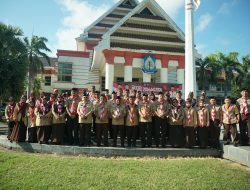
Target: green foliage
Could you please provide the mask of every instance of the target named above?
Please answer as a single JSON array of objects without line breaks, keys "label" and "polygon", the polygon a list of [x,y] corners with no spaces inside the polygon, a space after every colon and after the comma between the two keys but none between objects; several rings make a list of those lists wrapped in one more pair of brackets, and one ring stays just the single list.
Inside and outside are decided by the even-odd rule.
[{"label": "green foliage", "polygon": [[22,30],[20,28],[7,25],[0,23],[0,79],[1,83],[0,88],[0,99],[5,100],[10,96],[12,96],[17,99],[23,93],[24,89],[24,83],[26,75],[27,69],[27,51],[25,46],[21,38],[23,34]]},{"label": "green foliage", "polygon": [[169,189],[173,190],[182,189],[229,189],[246,190],[250,189],[250,185],[249,181],[250,171],[239,165],[226,160],[210,158],[196,159],[191,158],[165,159],[148,159],[118,158],[114,159],[100,158],[92,158],[80,156],[76,157],[68,156],[62,156],[35,154],[27,154],[8,152],[4,152],[0,150],[0,185],[1,189],[92,189],[113,189],[117,190],[122,189]]}]

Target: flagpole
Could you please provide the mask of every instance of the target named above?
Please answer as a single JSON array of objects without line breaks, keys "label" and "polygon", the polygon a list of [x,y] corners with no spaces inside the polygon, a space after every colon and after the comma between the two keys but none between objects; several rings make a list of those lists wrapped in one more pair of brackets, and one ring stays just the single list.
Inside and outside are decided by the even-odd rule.
[{"label": "flagpole", "polygon": [[193,18],[194,4],[193,0],[185,0],[185,98],[188,98],[189,91],[194,93],[194,97],[197,97],[196,86],[196,70],[195,66],[194,47],[194,31]]}]

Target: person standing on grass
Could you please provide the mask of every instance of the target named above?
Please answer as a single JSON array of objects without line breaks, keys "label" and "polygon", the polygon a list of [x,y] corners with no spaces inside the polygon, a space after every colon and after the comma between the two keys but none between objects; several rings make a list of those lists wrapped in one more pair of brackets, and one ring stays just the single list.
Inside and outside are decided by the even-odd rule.
[{"label": "person standing on grass", "polygon": [[148,95],[143,93],[142,102],[139,107],[140,123],[140,127],[139,125],[140,131],[141,143],[141,147],[144,148],[147,143],[148,148],[149,147],[152,147],[152,134],[151,136],[152,130],[152,116],[154,113],[154,108],[152,104],[148,102]]},{"label": "person standing on grass", "polygon": [[15,123],[15,125],[10,136],[10,141],[13,142],[11,141],[21,142],[25,142],[26,138],[27,125],[28,123],[27,121],[28,105],[26,102],[27,99],[25,95],[22,95],[20,99],[19,103],[17,103],[14,109],[13,115],[13,119]]},{"label": "person standing on grass", "polygon": [[48,128],[50,128],[52,123],[51,122],[52,115],[51,108],[51,104],[47,101],[45,96],[43,92],[41,92],[40,97],[37,101],[36,104],[35,113],[36,119],[37,133],[37,137],[38,143],[43,144],[47,144],[50,137],[49,131],[52,131]]},{"label": "person standing on grass", "polygon": [[28,142],[31,143],[37,143],[37,130],[36,123],[35,106],[35,101],[34,99],[30,99],[30,101],[28,103],[29,108],[28,109],[28,122],[29,120],[28,129]]},{"label": "person standing on grass", "polygon": [[113,139],[113,147],[116,147],[117,145],[117,137],[118,133],[120,134],[121,146],[121,147],[125,147],[124,143],[125,137],[124,116],[125,118],[125,104],[121,104],[121,99],[118,95],[116,98],[116,104],[112,106],[111,111],[112,118],[113,134],[114,134]]},{"label": "person standing on grass", "polygon": [[230,98],[229,96],[225,98],[224,103],[225,103],[222,107],[223,118],[224,132],[224,136],[223,140],[226,142],[223,144],[227,145],[230,144],[230,139],[231,139],[235,147],[236,146],[238,145],[237,132],[237,128],[236,124],[239,123],[240,117],[239,112],[237,106],[232,104],[231,101],[231,96]]},{"label": "person standing on grass", "polygon": [[103,137],[103,142],[104,146],[108,146],[108,120],[109,112],[108,108],[109,108],[104,94],[101,94],[99,102],[95,104],[94,108],[94,112],[96,117],[96,128],[97,142],[97,146],[100,147],[101,145],[102,139],[102,135]]},{"label": "person standing on grass", "polygon": [[13,118],[14,111],[16,104],[12,96],[11,98],[10,96],[8,104],[5,109],[5,117],[8,124],[8,136],[7,134],[8,141],[10,138],[10,136],[15,125],[15,122]]},{"label": "person standing on grass", "polygon": [[77,112],[79,116],[80,140],[80,146],[90,146],[91,144],[91,134],[92,118],[92,114],[94,110],[93,104],[89,101],[89,95],[86,93],[84,93],[82,97],[82,101],[78,104]]},{"label": "person standing on grass", "polygon": [[78,118],[77,109],[78,105],[81,100],[81,99],[78,94],[78,89],[74,88],[72,88],[71,92],[71,96],[67,99],[66,104],[66,109],[68,117],[67,118],[66,129],[67,127],[68,142],[69,144],[73,144],[77,145],[79,142],[79,132],[78,134],[79,129]]},{"label": "person standing on grass", "polygon": [[242,97],[237,100],[237,104],[240,111],[240,141],[241,145],[249,145],[250,141],[250,100],[248,96],[248,89],[244,88],[241,91],[241,95]]},{"label": "person standing on grass", "polygon": [[[139,116],[138,107],[134,102],[135,99],[134,96],[130,96],[129,99],[129,103],[126,107],[126,117],[125,121],[127,136],[128,147],[136,147],[137,129],[139,122]],[[132,144],[131,142],[132,139]]]},{"label": "person standing on grass", "polygon": [[58,95],[56,101],[53,103],[52,108],[53,119],[52,132],[52,138],[51,140],[53,144],[59,145],[63,143],[64,132],[65,128],[66,113],[66,109],[63,96],[62,95]]},{"label": "person standing on grass", "polygon": [[207,108],[205,106],[204,101],[199,101],[199,107],[197,111],[198,115],[198,126],[197,131],[199,146],[202,148],[207,148],[208,144],[209,127],[210,125],[209,112]]},{"label": "person standing on grass", "polygon": [[[192,103],[191,99],[187,99],[186,102],[186,107],[184,109],[184,121],[185,133],[186,147],[189,148],[190,148],[196,145],[196,138],[195,129],[196,129],[198,124],[197,121],[197,112],[195,108],[192,108]],[[178,101],[178,105],[179,107],[179,103]]]},{"label": "person standing on grass", "polygon": [[156,117],[155,118],[155,125],[154,129],[155,129],[154,133],[154,137],[156,145],[156,147],[159,147],[160,139],[160,135],[161,137],[161,143],[162,147],[166,147],[166,139],[169,138],[169,129],[168,119],[170,112],[171,109],[169,104],[165,101],[164,102],[163,94],[161,91],[158,95],[158,99],[155,103],[154,109],[155,107],[154,113]]},{"label": "person standing on grass", "polygon": [[[114,90],[111,95],[111,99],[109,99],[107,103],[108,103],[109,109],[109,110],[113,109],[112,108],[116,103],[116,93]],[[110,113],[109,116],[109,129],[110,139],[113,139],[113,133],[112,120],[112,116],[111,112],[108,113]]]},{"label": "person standing on grass", "polygon": [[177,148],[178,147],[183,147],[185,144],[185,133],[183,125],[184,115],[184,109],[180,106],[178,106],[178,101],[175,99],[173,99],[172,102],[172,108],[170,112],[169,118],[170,124],[170,128],[169,133],[170,143],[173,147]]},{"label": "person standing on grass", "polygon": [[220,132],[220,128],[222,124],[222,111],[221,106],[218,106],[216,102],[216,97],[211,97],[210,100],[210,104],[208,107],[210,119],[209,136],[209,143],[211,147],[215,148],[219,148],[220,144],[219,142]]}]

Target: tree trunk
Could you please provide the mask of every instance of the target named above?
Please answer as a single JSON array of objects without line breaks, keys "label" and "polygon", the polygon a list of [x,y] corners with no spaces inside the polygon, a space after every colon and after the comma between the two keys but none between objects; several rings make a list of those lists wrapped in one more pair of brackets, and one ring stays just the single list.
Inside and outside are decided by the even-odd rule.
[{"label": "tree trunk", "polygon": [[29,69],[28,68],[27,79],[28,79],[27,86],[27,98],[29,98],[31,90],[31,78]]}]

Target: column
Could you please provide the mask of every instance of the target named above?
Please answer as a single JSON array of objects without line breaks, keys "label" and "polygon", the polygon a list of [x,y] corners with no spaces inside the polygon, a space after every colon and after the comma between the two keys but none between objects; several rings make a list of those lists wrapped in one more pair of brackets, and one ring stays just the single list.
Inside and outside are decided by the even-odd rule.
[{"label": "column", "polygon": [[185,87],[185,98],[187,98],[189,93],[189,92],[193,91],[194,93],[194,97],[196,97],[196,74],[195,69],[194,50],[194,35],[193,16],[193,11],[194,7],[193,0],[185,0],[185,6],[186,4],[185,11],[185,65],[186,63],[185,72],[185,82],[186,80]]},{"label": "column", "polygon": [[132,82],[133,71],[133,67],[129,65],[125,65],[124,68],[124,82]]},{"label": "column", "polygon": [[132,82],[133,74],[133,65],[132,67],[133,60],[133,56],[131,55],[132,54],[126,53],[124,57],[125,58],[124,71],[124,82]]},{"label": "column", "polygon": [[114,64],[112,64],[106,63],[105,66],[105,89],[109,89],[109,92],[112,92],[113,91],[114,75]]},{"label": "column", "polygon": [[160,71],[160,83],[168,83],[168,68],[161,68]]},{"label": "column", "polygon": [[178,84],[182,84],[182,88],[183,98],[185,97],[185,90],[184,92],[185,88],[185,82],[184,84],[185,76],[185,69],[181,68],[178,68],[177,71],[177,82]]},{"label": "column", "polygon": [[168,83],[168,65],[170,57],[167,55],[163,55],[161,59],[161,63],[160,78],[160,82],[163,83]]},{"label": "column", "polygon": [[150,83],[151,81],[151,74],[149,74],[143,73],[143,82]]}]

